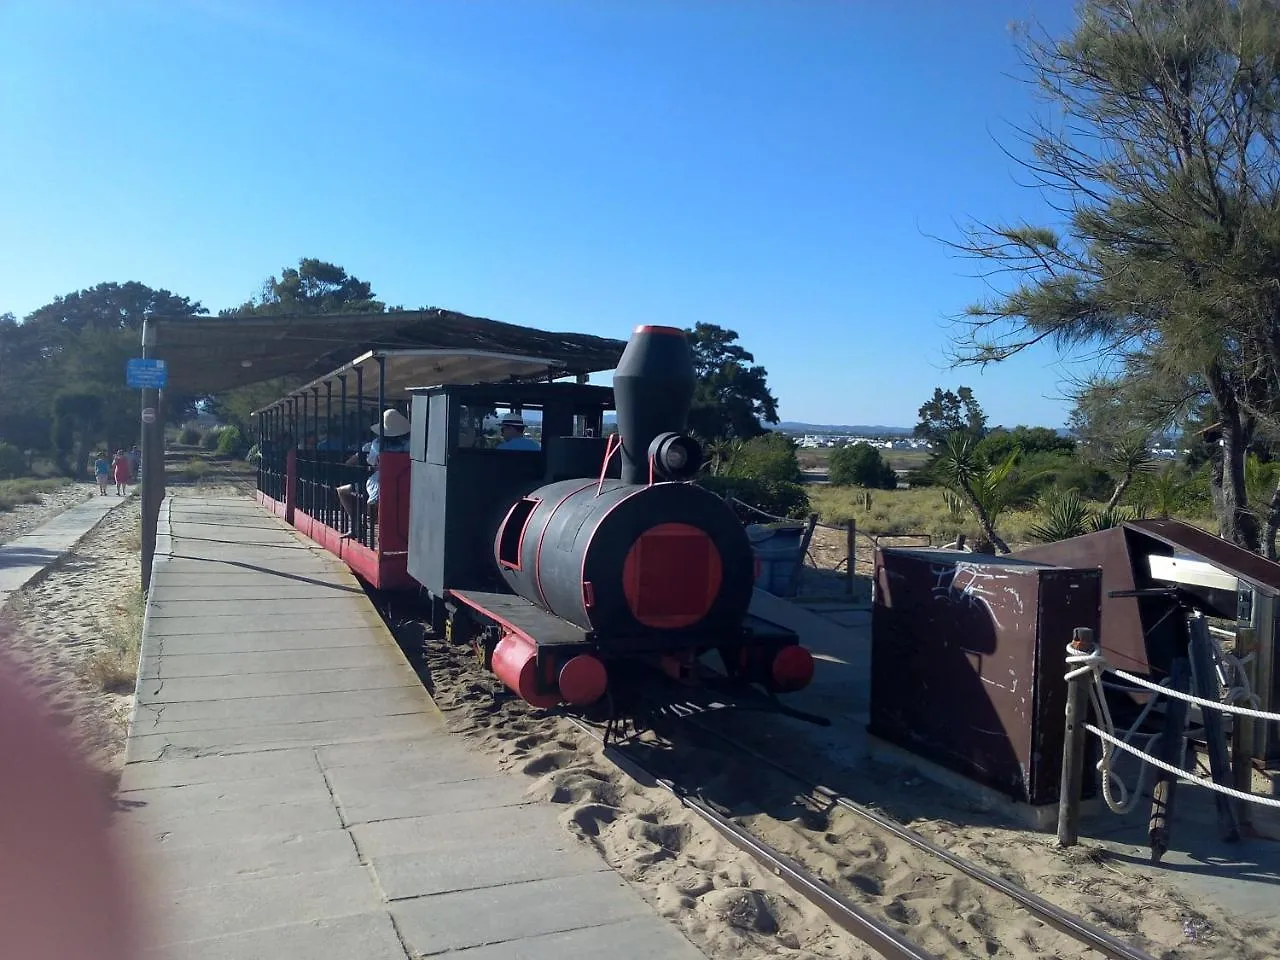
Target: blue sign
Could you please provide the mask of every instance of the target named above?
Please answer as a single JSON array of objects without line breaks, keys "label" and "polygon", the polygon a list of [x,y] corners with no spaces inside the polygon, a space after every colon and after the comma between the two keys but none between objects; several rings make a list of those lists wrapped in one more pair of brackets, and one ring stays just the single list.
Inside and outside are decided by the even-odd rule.
[{"label": "blue sign", "polygon": [[127,361],[126,376],[127,386],[137,388],[163,388],[167,382],[167,370],[165,361],[158,359],[132,358]]}]

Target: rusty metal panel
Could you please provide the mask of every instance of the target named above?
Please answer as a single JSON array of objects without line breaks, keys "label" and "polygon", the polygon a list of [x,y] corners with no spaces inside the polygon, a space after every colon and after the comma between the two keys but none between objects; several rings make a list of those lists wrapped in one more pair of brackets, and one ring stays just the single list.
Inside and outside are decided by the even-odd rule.
[{"label": "rusty metal panel", "polygon": [[[1168,607],[1165,601],[1127,597],[1112,598],[1107,595],[1113,591],[1130,591],[1155,585],[1145,573],[1145,567],[1134,562],[1135,556],[1141,556],[1143,546],[1149,552],[1159,544],[1134,544],[1135,536],[1121,526],[1078,537],[1019,550],[1013,555],[1023,559],[1079,569],[1099,568],[1101,575],[1101,622],[1098,638],[1112,663],[1126,670],[1146,674],[1156,664],[1154,671],[1160,677],[1168,670],[1172,651],[1160,651],[1154,658],[1150,655],[1145,627],[1155,623]],[[1160,547],[1160,551],[1171,553],[1171,549]]]},{"label": "rusty metal panel", "polygon": [[1248,583],[1269,596],[1280,596],[1280,565],[1187,523],[1171,519],[1147,519],[1125,523],[1126,528],[1139,531],[1181,552],[1193,554]]},{"label": "rusty metal panel", "polygon": [[873,609],[870,732],[1020,800],[1035,804],[1054,803],[1058,794],[1065,707],[1065,651],[1074,627],[1099,628],[1100,572],[1062,568],[1011,557],[980,559],[967,552],[886,547],[876,550],[876,599]]}]

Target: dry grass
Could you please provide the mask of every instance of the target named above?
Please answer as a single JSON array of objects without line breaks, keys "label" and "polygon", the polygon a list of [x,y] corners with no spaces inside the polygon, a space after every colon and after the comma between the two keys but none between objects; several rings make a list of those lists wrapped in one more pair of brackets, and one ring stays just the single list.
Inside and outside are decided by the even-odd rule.
[{"label": "dry grass", "polygon": [[52,478],[23,478],[0,481],[0,512],[6,512],[21,504],[37,504],[41,502],[40,494],[55,490],[71,482],[68,478],[62,477]]},{"label": "dry grass", "polygon": [[197,456],[192,456],[182,468],[182,472],[186,478],[198,482],[209,472],[210,466],[207,459]]},{"label": "dry grass", "polygon": [[89,658],[85,666],[85,675],[93,686],[109,693],[129,693],[134,689],[138,668],[144,613],[144,599],[140,588],[132,590],[125,603],[117,605],[105,647]]},{"label": "dry grass", "polygon": [[[864,506],[863,499],[868,492],[859,488],[815,485],[807,488],[811,504],[824,523],[839,524],[853,520],[860,531],[872,536],[901,536],[909,534],[928,534],[935,546],[952,542],[962,533],[972,540],[978,532],[977,524],[967,512],[957,516],[948,509],[941,488],[926,488],[870,491],[870,510]],[[1012,546],[1036,542],[1029,531],[1042,518],[1033,506],[1006,512],[997,523],[998,533]],[[1198,511],[1178,518],[1214,533],[1218,530],[1215,518]],[[1086,505],[1095,510],[1103,504],[1090,502]]]}]

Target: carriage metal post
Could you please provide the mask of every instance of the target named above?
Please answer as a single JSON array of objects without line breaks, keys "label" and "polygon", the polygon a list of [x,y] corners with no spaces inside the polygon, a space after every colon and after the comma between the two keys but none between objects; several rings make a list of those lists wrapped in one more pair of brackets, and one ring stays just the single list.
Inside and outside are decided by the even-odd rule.
[{"label": "carriage metal post", "polygon": [[[333,527],[332,504],[333,498],[331,493],[332,485],[332,472],[331,467],[332,461],[325,459],[323,466],[323,521],[326,526]],[[326,380],[326,443],[331,440],[329,433],[332,427],[332,405],[333,393],[331,380]],[[332,449],[325,451],[331,453]],[[316,447],[318,452],[319,442]]]},{"label": "carriage metal post", "polygon": [[[347,458],[348,440],[347,381],[346,374],[338,374],[341,387],[340,412],[340,439],[341,463],[345,464]],[[335,522],[345,524],[346,512],[339,501]],[[345,479],[343,471],[337,470],[339,480]],[[351,532],[348,526],[343,532]]]},{"label": "carriage metal post", "polygon": [[[363,426],[363,367],[356,367],[357,379],[356,383],[357,397],[357,419],[360,425]],[[363,538],[365,527],[365,510],[355,509],[354,526],[354,532],[356,539],[363,543]],[[356,441],[357,451],[359,450],[361,433],[357,433]],[[356,483],[357,493],[360,483]]]},{"label": "carriage metal post", "polygon": [[[386,406],[385,389],[385,355],[379,353],[377,357],[378,367],[378,398],[377,415],[379,458],[381,458],[385,444],[383,412]],[[377,533],[376,525],[373,534],[375,538]],[[381,493],[379,484],[379,501],[381,501],[380,493]]]},{"label": "carriage metal post", "polygon": [[309,473],[310,501],[308,513],[313,517],[317,517],[322,509],[322,501],[320,485],[321,466],[320,462],[319,411],[319,386],[313,386],[313,433],[315,437],[315,445],[312,450],[312,459]]}]

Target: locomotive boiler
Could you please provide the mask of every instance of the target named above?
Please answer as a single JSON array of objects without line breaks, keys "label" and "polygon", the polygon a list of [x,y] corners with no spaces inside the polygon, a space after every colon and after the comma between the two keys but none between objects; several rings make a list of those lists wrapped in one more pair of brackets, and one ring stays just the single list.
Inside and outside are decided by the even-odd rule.
[{"label": "locomotive boiler", "polygon": [[[689,677],[694,659],[707,650],[717,650],[730,677],[777,692],[800,690],[811,679],[814,661],[791,633],[749,615],[756,566],[746,533],[731,509],[717,496],[690,481],[702,461],[698,443],[684,433],[695,386],[691,349],[683,330],[642,325],[627,344],[614,376],[618,434],[610,438],[599,475],[560,480],[532,489],[509,508],[493,540],[493,557],[506,587],[542,612],[578,629],[582,644],[565,643],[507,622],[488,659],[495,674],[510,688],[539,707],[565,702],[582,706],[598,700],[609,686],[609,675],[648,659],[674,677]],[[620,477],[605,477],[614,456],[621,459]]]}]

